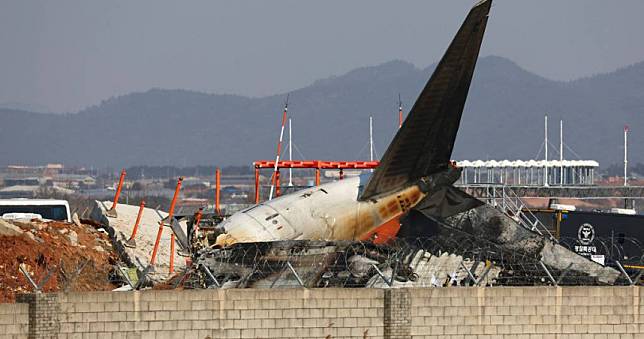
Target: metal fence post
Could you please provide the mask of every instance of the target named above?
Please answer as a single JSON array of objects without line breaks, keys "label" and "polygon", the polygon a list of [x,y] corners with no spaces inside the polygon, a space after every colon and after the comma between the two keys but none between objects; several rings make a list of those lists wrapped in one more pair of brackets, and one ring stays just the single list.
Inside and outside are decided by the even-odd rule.
[{"label": "metal fence post", "polygon": [[298,274],[291,264],[290,261],[287,261],[287,265],[296,278],[301,287],[305,287],[304,283],[303,282]]},{"label": "metal fence post", "polygon": [[619,261],[615,261],[622,274],[625,276],[629,283],[629,285],[634,285],[634,283],[630,276],[627,273],[622,265]]},{"label": "metal fence post", "polygon": [[544,270],[551,281],[555,286],[558,286],[558,284],[557,282],[552,275],[545,265],[540,259],[539,262],[539,263],[543,270]]}]

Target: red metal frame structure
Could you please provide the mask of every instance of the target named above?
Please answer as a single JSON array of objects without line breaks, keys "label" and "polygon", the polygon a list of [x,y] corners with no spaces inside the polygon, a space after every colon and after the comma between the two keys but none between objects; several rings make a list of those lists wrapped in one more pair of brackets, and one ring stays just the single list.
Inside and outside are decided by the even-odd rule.
[{"label": "red metal frame structure", "polygon": [[344,178],[343,177],[342,169],[374,169],[379,165],[379,161],[333,161],[311,160],[278,161],[276,166],[276,162],[268,160],[260,160],[253,163],[255,170],[255,203],[259,203],[260,198],[259,187],[260,169],[270,168],[275,169],[276,167],[275,177],[276,196],[280,196],[280,176],[279,169],[284,168],[315,169],[315,184],[316,186],[320,185],[320,171],[323,169],[341,169],[340,179]]}]

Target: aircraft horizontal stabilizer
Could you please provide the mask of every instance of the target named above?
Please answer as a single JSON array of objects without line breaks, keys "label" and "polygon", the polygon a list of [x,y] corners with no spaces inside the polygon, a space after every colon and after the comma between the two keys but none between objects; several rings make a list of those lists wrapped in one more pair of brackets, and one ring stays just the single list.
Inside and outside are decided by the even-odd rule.
[{"label": "aircraft horizontal stabilizer", "polygon": [[448,186],[443,186],[423,199],[414,209],[431,218],[436,218],[443,219],[480,206],[484,204],[483,202],[461,190],[450,185]]}]

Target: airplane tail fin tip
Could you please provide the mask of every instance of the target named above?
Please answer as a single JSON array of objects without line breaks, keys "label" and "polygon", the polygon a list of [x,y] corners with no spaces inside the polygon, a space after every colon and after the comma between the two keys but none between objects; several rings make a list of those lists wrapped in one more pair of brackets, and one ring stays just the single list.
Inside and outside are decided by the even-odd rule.
[{"label": "airplane tail fin tip", "polygon": [[420,178],[443,170],[448,166],[477,59],[484,33],[492,0],[482,0],[472,8],[418,98],[381,160],[380,164],[370,179],[360,198],[364,200],[399,189]]}]

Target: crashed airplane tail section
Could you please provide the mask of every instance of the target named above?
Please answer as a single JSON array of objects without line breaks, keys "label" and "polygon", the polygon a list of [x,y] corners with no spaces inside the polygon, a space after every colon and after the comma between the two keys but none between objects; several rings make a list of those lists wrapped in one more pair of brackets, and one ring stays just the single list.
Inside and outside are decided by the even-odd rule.
[{"label": "crashed airplane tail section", "polygon": [[450,159],[468,92],[486,27],[491,1],[480,1],[469,13],[405,120],[391,143],[361,196],[359,200],[367,200],[397,191],[426,177],[450,170]]}]

